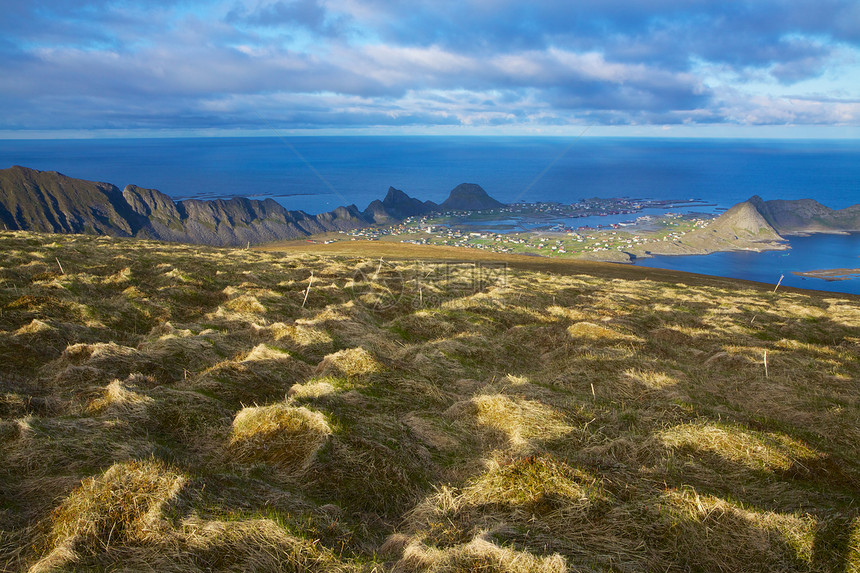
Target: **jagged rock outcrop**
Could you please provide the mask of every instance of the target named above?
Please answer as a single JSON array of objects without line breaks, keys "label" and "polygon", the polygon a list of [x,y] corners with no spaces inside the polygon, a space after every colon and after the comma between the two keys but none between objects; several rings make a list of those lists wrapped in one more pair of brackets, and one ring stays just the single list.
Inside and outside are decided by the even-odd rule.
[{"label": "jagged rock outcrop", "polygon": [[376,224],[385,225],[395,223],[398,219],[388,213],[380,200],[376,199],[370,203],[363,213],[364,218]]},{"label": "jagged rock outcrop", "polygon": [[438,208],[443,211],[476,211],[492,209],[504,207],[503,204],[489,196],[483,188],[476,184],[464,183],[459,185],[450,192],[449,196]]},{"label": "jagged rock outcrop", "polygon": [[379,224],[391,223],[414,216],[419,216],[439,210],[439,205],[431,201],[421,201],[408,195],[405,192],[390,186],[386,196],[382,201],[376,200],[370,203],[363,213],[365,218]]},{"label": "jagged rock outcrop", "polygon": [[209,201],[189,200],[176,202],[160,191],[129,185],[121,192],[113,185],[72,178],[56,172],[44,172],[16,166],[0,171],[0,218],[7,228],[60,233],[90,233],[222,246],[235,246],[298,238],[314,233],[363,227],[369,223],[355,206],[340,207],[331,212],[314,215],[286,209],[272,199],[261,201],[242,198]]},{"label": "jagged rock outcrop", "polygon": [[315,216],[309,216],[313,219],[304,223],[309,230],[315,222],[322,230],[313,232],[319,232],[337,230],[348,230],[367,226],[368,222],[359,210],[355,204],[347,206],[339,206],[332,211],[319,214]]},{"label": "jagged rock outcrop", "polygon": [[423,202],[416,198],[412,198],[402,191],[390,186],[388,192],[382,202],[383,207],[391,214],[398,219],[403,219],[413,216],[417,216],[435,211],[440,207],[435,203],[431,201],[425,201]]},{"label": "jagged rock outcrop", "polygon": [[149,219],[161,222],[165,225],[169,225],[172,222],[181,219],[182,215],[174,202],[169,196],[157,190],[140,188],[134,185],[128,185],[122,192],[124,199],[135,212],[141,216]]}]

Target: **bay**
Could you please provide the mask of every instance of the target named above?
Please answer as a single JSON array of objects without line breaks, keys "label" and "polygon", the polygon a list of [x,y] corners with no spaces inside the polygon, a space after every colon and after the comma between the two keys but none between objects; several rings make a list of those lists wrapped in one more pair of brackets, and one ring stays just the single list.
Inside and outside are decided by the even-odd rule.
[{"label": "bay", "polygon": [[684,271],[710,275],[750,280],[770,284],[817,290],[851,293],[860,295],[860,278],[856,277],[845,280],[828,280],[820,278],[799,276],[793,273],[829,269],[860,269],[860,233],[852,233],[844,235],[824,234],[789,237],[791,249],[784,251],[768,251],[759,253],[746,251],[736,252],[720,252],[707,255],[665,256],[637,259],[636,264],[640,266]]}]

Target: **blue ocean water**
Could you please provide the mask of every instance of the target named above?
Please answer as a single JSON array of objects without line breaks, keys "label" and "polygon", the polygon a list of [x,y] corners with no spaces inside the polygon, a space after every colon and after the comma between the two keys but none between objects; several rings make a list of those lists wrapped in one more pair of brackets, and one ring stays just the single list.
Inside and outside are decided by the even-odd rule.
[{"label": "blue ocean water", "polygon": [[[591,197],[626,197],[664,199],[703,199],[725,209],[756,194],[767,200],[813,198],[836,209],[860,202],[860,141],[762,140],[494,137],[313,137],[49,140],[0,140],[0,168],[16,165],[61,172],[73,177],[159,189],[174,198],[272,197],[286,207],[316,213],[354,202],[361,210],[393,186],[423,200],[443,201],[453,187],[464,182],[477,183],[502,202],[558,201],[564,204]],[[770,256],[729,253],[707,256],[649,260],[648,265],[677,265],[683,270],[772,281],[772,272],[760,277],[756,273]],[[818,235],[811,243],[813,251],[835,256],[839,263],[813,256],[822,263],[815,268],[859,267],[857,243],[843,237]],[[802,286],[847,291],[860,280],[829,283],[819,279],[807,279]],[[747,266],[745,256],[752,256],[757,263]],[[797,249],[788,258],[800,259]]]},{"label": "blue ocean water", "polygon": [[680,256],[659,256],[637,260],[636,264],[640,266],[677,270],[763,282],[774,286],[779,285],[808,289],[850,293],[860,295],[860,277],[854,277],[847,280],[826,280],[821,278],[799,276],[793,273],[825,269],[860,269],[860,233],[851,233],[846,235],[815,234],[804,237],[790,237],[791,249],[786,251],[746,252],[723,252],[706,255]]}]

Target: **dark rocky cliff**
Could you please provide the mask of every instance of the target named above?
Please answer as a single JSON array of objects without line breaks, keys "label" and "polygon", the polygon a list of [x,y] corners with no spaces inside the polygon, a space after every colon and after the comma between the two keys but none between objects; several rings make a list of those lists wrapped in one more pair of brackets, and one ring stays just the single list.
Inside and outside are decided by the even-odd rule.
[{"label": "dark rocky cliff", "polygon": [[838,211],[821,204],[813,199],[789,200],[774,200],[764,201],[758,196],[754,196],[749,200],[767,221],[772,226],[781,234],[846,231],[860,231],[860,205],[854,205]]},{"label": "dark rocky cliff", "polygon": [[110,184],[73,179],[55,172],[41,172],[18,166],[0,170],[0,219],[7,229],[23,229],[45,232],[106,234],[116,236],[133,236],[138,229],[138,222],[134,211],[126,201],[118,188]]},{"label": "dark rocky cliff", "polygon": [[122,192],[113,185],[72,178],[55,172],[44,172],[16,166],[0,171],[0,218],[7,228],[60,233],[90,233],[222,246],[235,246],[298,238],[319,232],[359,228],[369,224],[355,206],[341,207],[329,213],[310,215],[301,211],[290,211],[271,199],[261,201],[242,198],[210,201],[190,200],[175,202],[168,196],[156,190],[129,185]]}]

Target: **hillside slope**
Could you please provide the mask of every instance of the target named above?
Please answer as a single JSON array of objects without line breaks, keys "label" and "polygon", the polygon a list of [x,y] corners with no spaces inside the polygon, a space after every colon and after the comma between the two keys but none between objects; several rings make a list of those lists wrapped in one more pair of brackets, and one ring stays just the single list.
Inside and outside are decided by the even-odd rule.
[{"label": "hillside slope", "polygon": [[860,302],[851,296],[783,291],[741,283],[685,281],[637,280],[633,268],[622,269],[627,279],[601,275],[602,265],[581,263],[582,272],[567,276],[508,268],[498,261],[430,263],[282,254],[87,236],[0,231],[0,468],[0,570],[315,571],[852,571],[860,568],[860,359]]},{"label": "hillside slope", "polygon": [[[677,255],[706,254],[723,251],[754,250],[780,250],[789,248],[784,239],[761,213],[753,199],[734,206],[709,223],[706,227],[695,230],[671,241],[649,244],[647,254],[664,254]],[[645,254],[643,249],[635,252],[640,255]]]}]

